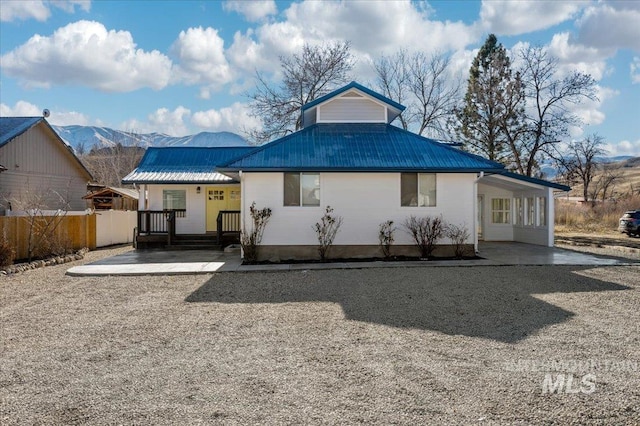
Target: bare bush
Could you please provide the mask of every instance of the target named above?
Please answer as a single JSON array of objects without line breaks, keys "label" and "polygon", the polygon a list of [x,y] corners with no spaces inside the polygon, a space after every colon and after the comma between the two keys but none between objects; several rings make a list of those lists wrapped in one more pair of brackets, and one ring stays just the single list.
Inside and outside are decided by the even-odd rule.
[{"label": "bare bush", "polygon": [[466,242],[470,236],[469,231],[465,224],[461,225],[450,224],[446,226],[445,234],[451,241],[454,247],[454,254],[456,258],[461,259],[464,257],[466,250]]},{"label": "bare bush", "polygon": [[12,265],[15,258],[15,250],[4,238],[0,238],[0,268],[3,268]]},{"label": "bare bush", "polygon": [[393,226],[394,222],[389,220],[384,222],[379,225],[379,240],[381,249],[385,258],[387,259],[391,257],[391,246],[394,242],[394,231],[397,229]]},{"label": "bare bush", "polygon": [[420,257],[425,259],[430,258],[437,242],[444,234],[446,225],[441,216],[435,217],[418,217],[411,215],[403,224],[405,229],[412,237],[416,246],[420,252]]},{"label": "bare bush", "polygon": [[254,263],[258,261],[259,249],[265,228],[272,214],[271,208],[256,209],[255,202],[253,202],[249,209],[252,220],[252,226],[250,230],[243,227],[240,238],[245,262],[250,263]]},{"label": "bare bush", "polygon": [[321,261],[325,261],[327,258],[329,250],[332,245],[336,235],[340,228],[343,220],[342,217],[333,215],[334,209],[327,205],[325,212],[320,221],[313,226],[313,228],[316,232],[319,243],[318,251],[320,256]]}]

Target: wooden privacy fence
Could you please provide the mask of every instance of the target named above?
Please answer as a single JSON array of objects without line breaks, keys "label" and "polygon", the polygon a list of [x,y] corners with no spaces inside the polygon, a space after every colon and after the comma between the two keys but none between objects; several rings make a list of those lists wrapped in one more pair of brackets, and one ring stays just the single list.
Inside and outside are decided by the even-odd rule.
[{"label": "wooden privacy fence", "polygon": [[[90,249],[96,249],[96,217],[94,213],[89,215],[67,215],[63,217],[58,217],[54,219],[60,222],[56,229],[52,233],[53,237],[69,243],[74,250],[77,250],[87,246]],[[30,218],[26,216],[0,216],[0,238],[4,237],[7,241],[16,251],[16,259],[26,259],[28,256],[28,246],[30,226]],[[52,221],[52,217],[37,217],[34,229],[41,229],[45,227],[48,221]]]}]

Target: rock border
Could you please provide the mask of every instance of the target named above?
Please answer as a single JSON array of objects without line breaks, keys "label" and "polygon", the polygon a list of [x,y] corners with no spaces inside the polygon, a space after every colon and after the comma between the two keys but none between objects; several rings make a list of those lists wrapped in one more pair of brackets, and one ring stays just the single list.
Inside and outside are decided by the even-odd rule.
[{"label": "rock border", "polygon": [[46,259],[31,261],[33,262],[22,263],[11,265],[0,270],[0,275],[7,275],[25,272],[25,271],[50,266],[58,265],[84,259],[85,255],[89,252],[89,249],[85,247],[72,254],[68,254],[63,256],[54,256]]}]

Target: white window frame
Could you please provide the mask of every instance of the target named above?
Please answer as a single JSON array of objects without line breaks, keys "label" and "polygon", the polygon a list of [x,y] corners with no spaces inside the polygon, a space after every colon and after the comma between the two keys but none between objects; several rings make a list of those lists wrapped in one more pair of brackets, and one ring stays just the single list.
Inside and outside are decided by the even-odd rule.
[{"label": "white window frame", "polygon": [[[511,225],[512,221],[512,198],[508,197],[498,197],[494,198],[491,198],[491,225]],[[503,205],[502,209],[494,209],[494,200],[501,200]],[[502,215],[503,220],[499,222],[494,221],[494,214],[498,213]],[[504,205],[508,203],[507,208]]]}]

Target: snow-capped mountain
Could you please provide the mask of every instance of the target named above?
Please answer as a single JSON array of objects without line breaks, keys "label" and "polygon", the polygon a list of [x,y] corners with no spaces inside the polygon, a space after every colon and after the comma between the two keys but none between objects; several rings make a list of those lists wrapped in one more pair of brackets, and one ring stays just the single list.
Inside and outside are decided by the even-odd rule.
[{"label": "snow-capped mountain", "polygon": [[62,139],[78,153],[89,152],[93,147],[102,148],[113,146],[119,143],[125,146],[155,147],[174,146],[220,147],[237,146],[249,146],[248,142],[242,137],[234,133],[228,132],[202,132],[197,134],[180,137],[175,137],[159,133],[141,134],[116,130],[104,127],[72,125],[70,126],[52,126]]}]

